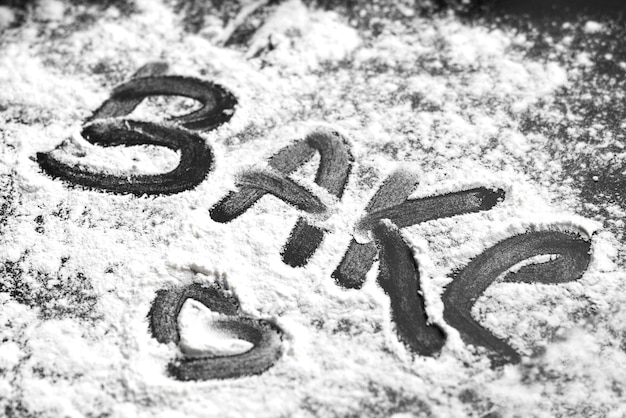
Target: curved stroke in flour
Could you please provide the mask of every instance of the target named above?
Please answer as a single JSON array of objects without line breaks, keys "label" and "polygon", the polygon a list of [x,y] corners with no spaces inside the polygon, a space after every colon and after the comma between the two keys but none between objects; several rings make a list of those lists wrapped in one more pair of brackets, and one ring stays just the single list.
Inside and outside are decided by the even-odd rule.
[{"label": "curved stroke in flour", "polygon": [[[304,139],[282,149],[269,159],[269,170],[250,170],[241,175],[237,184],[238,190],[227,195],[210,210],[210,215],[213,220],[223,223],[230,222],[245,212],[267,193],[271,194],[292,205],[308,213],[319,214],[327,211],[320,200],[309,191],[287,177],[291,173],[308,161],[318,152],[320,156],[320,163],[316,174],[315,183],[338,198],[342,197],[351,169],[353,160],[347,140],[336,131],[325,128],[319,128],[309,134]],[[323,241],[324,232],[321,228],[311,225],[303,218],[299,218],[288,239],[281,254],[283,262],[296,268],[305,265]]]},{"label": "curved stroke in flour", "polygon": [[411,349],[415,354],[431,356],[437,353],[445,343],[445,335],[439,326],[429,324],[426,316],[424,300],[421,293],[419,269],[411,250],[402,237],[398,227],[387,221],[380,221],[373,229],[376,244],[380,252],[380,267],[377,282],[390,297],[391,314],[399,339]]},{"label": "curved stroke in flour", "polygon": [[170,343],[179,344],[180,336],[177,320],[184,303],[188,298],[195,299],[211,310],[226,316],[212,324],[214,329],[225,332],[253,344],[253,348],[241,354],[226,356],[209,356],[197,358],[180,358],[168,364],[168,372],[173,378],[184,381],[235,378],[260,374],[273,366],[282,354],[282,329],[266,320],[250,318],[242,315],[239,302],[236,297],[224,291],[219,286],[207,287],[200,284],[192,284],[187,286],[158,291],[148,315],[150,332],[157,341],[166,344]]},{"label": "curved stroke in flour", "polygon": [[237,101],[233,95],[221,85],[197,78],[167,75],[160,75],[134,78],[122,84],[114,89],[110,98],[103,103],[100,108],[96,110],[89,120],[120,117],[130,114],[147,96],[181,96],[197,100],[202,104],[201,108],[193,112],[170,119],[188,129],[197,130],[211,130],[228,121],[232,118]]},{"label": "curved stroke in flour", "polygon": [[95,172],[77,165],[69,165],[58,160],[47,153],[37,153],[37,160],[41,168],[50,176],[77,185],[93,189],[122,194],[148,195],[173,194],[192,189],[202,182],[213,167],[213,154],[210,147],[202,137],[190,131],[143,122],[118,119],[99,121],[86,125],[82,131],[82,135],[88,142],[105,147],[115,146],[152,145],[162,146],[180,152],[180,162],[175,169],[167,173],[151,175],[117,175]]},{"label": "curved stroke in flour", "polygon": [[[443,295],[445,321],[458,330],[463,340],[470,344],[487,348],[494,368],[509,363],[516,363],[520,361],[520,355],[511,347],[482,326],[472,317],[471,310],[477,300],[491,284],[504,274],[503,282],[555,284],[578,280],[589,266],[591,242],[578,235],[556,231],[538,231],[511,237],[502,241],[488,249],[472,260],[468,265],[453,276],[453,280],[446,288]],[[556,258],[544,263],[525,265],[515,271],[511,269],[520,263],[542,255],[556,256]]]},{"label": "curved stroke in flour", "polygon": [[163,75],[168,68],[166,63],[155,62],[144,65],[136,72],[131,80],[117,87],[111,96],[88,120],[93,121],[84,127],[82,134],[91,143],[105,146],[126,145],[155,145],[162,146],[181,152],[179,165],[168,173],[153,175],[122,175],[118,176],[93,171],[61,162],[50,153],[37,153],[37,160],[42,170],[52,177],[73,185],[120,194],[150,195],[173,194],[192,189],[202,182],[213,167],[214,159],[210,148],[202,137],[184,129],[157,124],[119,119],[130,114],[147,96],[166,95],[184,96],[198,100],[203,105],[199,110],[169,119],[187,129],[200,130],[211,130],[228,121],[232,117],[237,101],[234,96],[220,85],[195,78]]}]

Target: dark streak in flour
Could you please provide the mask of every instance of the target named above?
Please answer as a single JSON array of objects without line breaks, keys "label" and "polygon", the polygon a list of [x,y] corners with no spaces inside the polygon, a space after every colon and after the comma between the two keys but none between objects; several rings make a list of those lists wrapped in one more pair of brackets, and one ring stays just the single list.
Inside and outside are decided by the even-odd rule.
[{"label": "dark streak in flour", "polygon": [[[305,140],[308,145],[320,153],[320,162],[315,180],[316,184],[324,188],[330,193],[338,198],[342,197],[353,163],[353,158],[348,143],[338,132],[325,129],[318,129],[307,136]],[[324,230],[307,223],[303,218],[299,218],[288,239],[281,253],[282,261],[293,267],[303,267],[313,255],[323,240]]]},{"label": "dark streak in flour", "polygon": [[37,153],[37,160],[41,168],[49,175],[74,185],[121,194],[149,195],[172,194],[192,189],[202,182],[213,166],[213,155],[210,147],[201,136],[189,131],[150,123],[118,119],[104,120],[85,125],[81,135],[90,143],[106,147],[114,146],[153,145],[162,146],[180,152],[180,161],[178,166],[170,172],[154,175],[115,175],[91,171],[80,166],[69,165],[58,160],[48,153]]},{"label": "dark streak in flour", "polygon": [[358,243],[353,237],[350,242],[348,248],[341,261],[331,276],[335,280],[336,284],[346,289],[360,289],[365,282],[367,273],[370,271],[379,251],[374,242],[370,242],[363,244]]},{"label": "dark streak in flour", "polygon": [[[437,196],[406,200],[418,184],[417,174],[400,169],[385,180],[366,208],[366,214],[358,223],[356,229],[365,234],[370,231],[383,219],[388,219],[399,228],[403,228],[432,220],[467,214],[491,209],[504,198],[504,190],[492,190],[482,187]],[[337,284],[345,288],[356,289],[361,288],[365,281],[366,275],[373,265],[377,251],[374,242],[361,244],[352,238],[347,251],[337,268],[332,275]]]},{"label": "dark streak in flour", "polygon": [[325,231],[318,227],[311,225],[303,218],[299,218],[291,232],[287,241],[281,253],[281,257],[284,263],[293,267],[303,267],[313,255],[323,240]]},{"label": "dark streak in flour", "polygon": [[432,220],[450,217],[487,210],[493,207],[504,198],[504,193],[501,189],[494,191],[483,187],[477,188],[442,195],[409,200],[394,206],[382,209],[368,214],[358,223],[357,228],[364,230],[371,230],[381,219],[390,219],[398,228],[403,228]]},{"label": "dark streak in flour", "polygon": [[[282,149],[269,160],[268,165],[273,170],[250,170],[241,175],[237,185],[239,190],[228,194],[210,210],[211,219],[221,223],[230,222],[245,212],[268,192],[288,203],[306,212],[316,214],[324,213],[327,209],[318,198],[287,176],[312,158],[317,151],[320,155],[320,161],[315,180],[317,184],[336,197],[341,198],[346,185],[353,161],[347,141],[338,132],[325,128],[318,128],[303,139]],[[324,234],[323,229],[310,225],[305,219],[300,218],[291,232],[288,240],[281,254],[283,260],[286,264],[296,267],[305,265],[322,242]]]},{"label": "dark streak in flour", "polygon": [[[458,330],[463,340],[470,344],[487,348],[494,368],[510,363],[520,362],[520,356],[515,350],[502,340],[498,338],[472,318],[471,311],[477,300],[491,284],[504,274],[503,282],[516,282],[552,284],[578,280],[586,270],[590,261],[590,251],[591,243],[578,235],[555,231],[531,232],[506,239],[491,247],[475,258],[463,269],[455,274],[452,281],[447,287],[443,295],[444,308],[444,320]],[[552,255],[558,258],[542,263],[525,265],[516,270],[511,269],[519,264],[541,255]]]},{"label": "dark streak in flour", "polygon": [[399,228],[388,221],[380,221],[373,229],[376,244],[380,252],[380,267],[377,281],[389,297],[391,304],[391,313],[399,339],[415,353],[422,355],[431,356],[439,352],[445,341],[445,336],[442,330],[436,325],[429,324],[426,314],[424,300],[421,294],[420,278],[417,264],[411,250],[402,237]]},{"label": "dark streak in flour", "polygon": [[[366,275],[371,269],[378,251],[374,242],[370,242],[362,244],[352,239],[346,252],[340,263],[332,274],[332,276],[337,284],[345,288],[356,289],[360,289],[364,283]],[[409,170],[397,170],[390,175],[383,183],[371,199],[365,209],[366,213],[374,212],[400,204],[405,201],[412,192],[417,186],[418,182],[417,173]]]},{"label": "dark streak in flour", "polygon": [[188,97],[199,101],[202,105],[199,110],[169,119],[180,124],[185,128],[195,130],[211,130],[230,120],[238,101],[231,93],[218,84],[195,78],[165,75],[169,66],[163,62],[150,62],[136,71],[132,79],[115,88],[110,98],[95,111],[82,131],[82,135],[91,143],[103,146],[159,145],[181,152],[179,165],[168,173],[153,175],[126,175],[118,176],[90,171],[78,165],[69,165],[58,160],[49,153],[37,153],[37,160],[44,173],[74,185],[121,194],[149,195],[172,194],[192,189],[202,182],[213,166],[213,155],[210,147],[202,137],[186,130],[152,123],[118,119],[130,114],[146,97],[164,95]]},{"label": "dark streak in flour", "polygon": [[211,356],[196,358],[180,358],[168,364],[168,373],[175,379],[183,381],[233,378],[261,374],[275,364],[282,354],[282,329],[266,320],[243,317],[238,299],[217,286],[207,287],[200,284],[193,284],[187,286],[158,291],[148,315],[150,332],[157,341],[164,344],[181,342],[177,321],[184,302],[189,298],[195,299],[213,311],[228,316],[215,322],[214,327],[237,338],[245,340],[253,344],[253,348],[245,353],[229,356]]},{"label": "dark streak in flour", "polygon": [[[226,223],[232,221],[244,213],[249,209],[261,198],[267,193],[265,191],[249,187],[238,185],[238,190],[230,193],[220,200],[215,206],[210,209],[210,216],[215,222]],[[311,148],[303,140],[282,149],[269,160],[268,164],[270,168],[286,176],[295,171],[299,166],[303,164],[314,156],[315,150]]]},{"label": "dark streak in flour", "polygon": [[88,121],[99,119],[122,117],[131,113],[147,96],[181,96],[197,100],[202,104],[201,108],[191,113],[171,118],[173,122],[179,123],[186,128],[194,130],[211,130],[228,121],[232,118],[237,101],[233,95],[223,87],[209,81],[188,77],[163,75],[134,78],[114,89],[110,98],[104,102],[100,108],[96,110]]},{"label": "dark streak in flour", "polygon": [[320,199],[311,192],[288,177],[271,170],[263,169],[254,169],[247,171],[240,175],[238,182],[239,186],[255,189],[270,194],[295,207],[303,211],[314,214],[323,214],[327,209]]}]

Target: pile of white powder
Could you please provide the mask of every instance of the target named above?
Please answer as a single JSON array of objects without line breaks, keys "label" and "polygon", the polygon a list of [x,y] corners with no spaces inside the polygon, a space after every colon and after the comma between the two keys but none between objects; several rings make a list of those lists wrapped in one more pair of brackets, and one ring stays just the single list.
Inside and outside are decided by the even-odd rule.
[{"label": "pile of white powder", "polygon": [[[226,29],[218,17],[207,17],[199,33],[183,32],[182,16],[162,1],[137,0],[135,12],[127,15],[113,7],[75,6],[49,0],[36,3],[18,26],[18,11],[0,6],[0,272],[0,415],[20,417],[253,417],[572,416],[623,416],[626,412],[625,266],[623,238],[618,235],[626,207],[608,203],[592,218],[579,196],[580,184],[567,178],[564,166],[548,149],[576,150],[575,144],[521,126],[527,115],[557,108],[564,91],[574,91],[595,62],[581,50],[569,58],[567,41],[545,41],[554,53],[532,58],[536,39],[517,31],[467,23],[453,14],[391,22],[379,17],[379,32],[354,28],[345,17],[292,0],[274,6],[246,46],[222,47]],[[72,188],[43,174],[32,157],[64,144],[55,154],[66,161],[116,173],[159,173],[177,166],[177,154],[157,147],[105,148],[90,145],[79,136],[82,123],[109,95],[112,89],[145,63],[158,60],[170,63],[170,73],[204,78],[224,85],[239,99],[232,121],[203,135],[216,153],[216,169],[195,190],[157,198],[126,196]],[[441,355],[433,358],[414,356],[398,341],[389,315],[389,299],[377,284],[375,267],[362,290],[341,290],[330,278],[352,236],[354,225],[382,181],[399,166],[421,173],[415,198],[484,186],[504,188],[507,198],[489,211],[433,221],[402,230],[418,261],[428,315],[450,335]],[[300,212],[269,195],[235,221],[223,225],[212,221],[207,211],[231,189],[240,170],[265,164],[268,157],[320,124],[331,125],[349,136],[355,163],[345,193],[324,225],[329,232],[307,267],[293,268],[282,263],[279,252]],[[557,228],[592,235],[591,264],[581,280],[557,285],[504,283],[491,286],[472,311],[482,324],[527,357],[523,363],[492,371],[486,356],[474,353],[444,321],[441,295],[453,272],[497,242],[525,231]],[[183,347],[161,345],[150,335],[146,317],[158,289],[195,282],[209,283],[227,280],[248,316],[273,320],[286,332],[284,354],[276,365],[260,376],[201,382],[179,382],[166,375],[165,366],[183,350],[188,354],[245,352],[247,343],[209,329],[215,315],[199,304],[187,303],[179,319]],[[188,100],[148,99],[130,117],[157,122],[190,106]],[[587,153],[610,146],[615,160],[626,161],[623,136],[600,137]],[[572,21],[572,29],[593,38],[608,30],[601,23]],[[313,185],[317,157],[292,176],[302,184]]]}]

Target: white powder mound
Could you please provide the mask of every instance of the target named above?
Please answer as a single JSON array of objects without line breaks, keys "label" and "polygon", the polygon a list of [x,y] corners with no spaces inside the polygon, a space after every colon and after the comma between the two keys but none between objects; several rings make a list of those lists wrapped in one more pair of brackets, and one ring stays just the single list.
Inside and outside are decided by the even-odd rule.
[{"label": "white powder mound", "polygon": [[359,45],[360,41],[357,31],[340,22],[338,17],[329,12],[312,12],[299,0],[290,0],[281,4],[259,30],[255,34],[247,54],[249,58],[257,56],[271,44],[272,51],[267,57],[268,63],[281,67],[283,71],[296,72],[304,72],[316,69],[324,62],[337,62],[348,57],[351,52]]},{"label": "white powder mound", "polygon": [[65,10],[65,6],[63,2],[58,0],[39,0],[35,9],[35,13],[34,15],[35,19],[42,21],[58,21],[62,19],[64,15]]},{"label": "white powder mound", "polygon": [[8,7],[4,6],[0,6],[0,30],[10,27],[15,21],[15,15],[13,11]]},{"label": "white powder mound", "polygon": [[584,31],[589,34],[592,34],[601,32],[604,28],[604,27],[601,23],[594,21],[589,20],[585,23],[584,27]]},{"label": "white powder mound", "polygon": [[253,348],[253,343],[235,338],[220,330],[215,327],[217,321],[226,319],[227,315],[223,315],[211,311],[199,302],[193,299],[188,299],[181,309],[178,319],[178,325],[181,338],[179,345],[182,352],[191,357],[216,356],[222,356],[242,354]]},{"label": "white powder mound", "polygon": [[[533,42],[517,32],[466,23],[453,15],[425,18],[409,14],[410,22],[387,22],[379,35],[355,29],[336,12],[311,8],[296,0],[277,5],[245,47],[223,46],[227,30],[218,19],[207,19],[198,35],[184,31],[180,16],[166,1],[140,1],[132,14],[47,0],[38,2],[33,18],[0,34],[0,264],[0,408],[8,416],[77,417],[213,417],[546,416],[623,416],[625,409],[626,355],[623,348],[625,286],[623,256],[626,249],[613,233],[624,213],[619,205],[591,220],[579,213],[579,184],[562,181],[565,165],[547,150],[568,146],[541,132],[529,133],[522,128],[523,117],[536,110],[562,106],[558,93],[573,86],[584,73],[579,64],[532,58]],[[139,197],[72,188],[43,174],[33,156],[52,150],[64,161],[117,173],[146,174],[166,171],[177,165],[177,153],[157,147],[101,147],[88,144],[79,134],[83,122],[108,97],[112,89],[153,60],[170,63],[170,73],[208,79],[229,88],[239,101],[232,120],[217,129],[200,134],[215,150],[216,167],[196,189],[169,196]],[[376,265],[361,290],[341,290],[331,278],[372,195],[388,175],[400,166],[421,174],[413,199],[483,186],[506,190],[506,199],[488,211],[432,221],[401,230],[418,262],[428,317],[445,330],[449,338],[440,355],[433,357],[412,355],[396,336],[388,297],[376,282]],[[301,212],[268,195],[232,223],[214,223],[207,211],[234,187],[236,175],[246,168],[265,165],[269,156],[321,124],[333,127],[348,136],[355,162],[345,192],[328,219],[318,221],[329,233],[306,267],[292,268],[280,261],[280,250]],[[474,318],[524,356],[523,363],[493,370],[481,350],[472,350],[444,320],[441,296],[453,273],[499,241],[528,230],[577,230],[592,237],[591,263],[581,280],[556,285],[496,283],[481,296],[473,309]],[[162,344],[150,335],[147,317],[158,290],[194,283],[213,283],[226,277],[246,316],[274,321],[284,332],[283,355],[273,367],[258,376],[182,383],[167,375],[167,364],[177,356],[236,355],[250,350],[250,343],[213,328],[222,316],[189,299],[178,318],[181,344]],[[136,120],[160,121],[184,107],[180,101],[149,100],[130,116]],[[318,157],[291,176],[313,190]],[[0,28],[12,11],[0,8]],[[621,138],[607,138],[604,145],[625,144]],[[615,159],[623,157],[623,149],[612,148]],[[601,31],[588,21],[583,31]]]}]

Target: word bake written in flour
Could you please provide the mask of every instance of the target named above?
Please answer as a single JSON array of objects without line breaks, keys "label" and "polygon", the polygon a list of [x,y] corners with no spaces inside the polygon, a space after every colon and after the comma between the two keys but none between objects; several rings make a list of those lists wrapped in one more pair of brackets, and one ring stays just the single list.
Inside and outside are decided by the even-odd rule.
[{"label": "word bake written in flour", "polygon": [[[213,156],[210,148],[201,137],[189,130],[212,129],[230,120],[237,100],[221,86],[197,79],[162,75],[167,67],[161,64],[149,64],[137,72],[132,80],[116,88],[111,96],[94,114],[83,130],[83,136],[92,143],[105,146],[151,144],[181,151],[180,163],[173,171],[164,174],[137,176],[114,176],[63,163],[44,153],[37,154],[37,161],[46,173],[69,184],[121,194],[149,195],[170,194],[192,189],[202,182],[212,168]],[[416,355],[436,356],[445,343],[446,335],[442,327],[429,321],[420,287],[419,268],[409,245],[402,236],[401,228],[437,219],[460,216],[491,209],[505,198],[504,191],[482,187],[418,199],[407,199],[419,184],[415,173],[401,170],[389,175],[365,208],[365,215],[357,222],[355,235],[374,238],[369,241],[352,239],[344,256],[332,275],[337,285],[345,289],[360,290],[377,258],[379,262],[378,283],[390,299],[391,316],[399,339]],[[443,295],[444,319],[469,345],[485,347],[494,367],[520,361],[520,354],[472,318],[471,310],[476,301],[491,284],[497,281],[519,282],[558,283],[579,279],[589,264],[590,242],[575,232],[549,231],[533,231],[507,239],[486,250],[453,276]],[[236,188],[210,209],[210,216],[215,222],[228,223],[242,215],[266,194],[270,194],[308,214],[323,216],[330,210],[321,198],[288,176],[318,153],[321,157],[314,182],[335,198],[341,199],[348,181],[353,163],[349,142],[336,130],[320,128],[274,154],[265,169],[252,169],[240,174]],[[196,299],[210,309],[228,317],[217,323],[218,328],[251,343],[254,347],[243,355],[184,358],[169,364],[169,374],[179,380],[201,380],[259,374],[271,367],[281,355],[282,330],[268,321],[246,317],[240,311],[237,300],[218,289],[192,285],[185,287],[158,291],[149,314],[150,329],[154,338],[163,343],[179,343],[180,337],[176,322],[183,304],[188,298]],[[203,105],[200,110],[171,119],[185,128],[121,119],[131,113],[147,96],[176,95],[197,99]],[[305,266],[322,243],[326,231],[300,216],[281,253],[282,261],[293,267]],[[537,263],[537,256],[551,256],[549,262]]]}]

